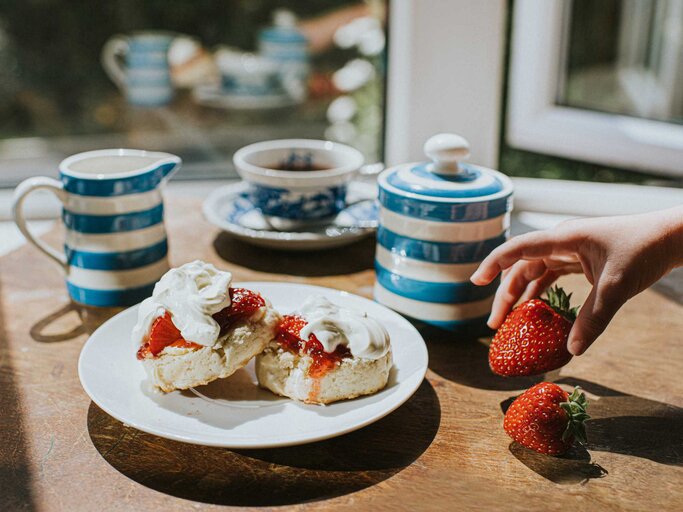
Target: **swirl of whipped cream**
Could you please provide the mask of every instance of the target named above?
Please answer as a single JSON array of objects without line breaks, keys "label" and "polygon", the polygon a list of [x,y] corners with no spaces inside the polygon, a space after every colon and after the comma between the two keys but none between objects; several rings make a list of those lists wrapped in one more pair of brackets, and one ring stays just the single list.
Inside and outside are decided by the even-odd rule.
[{"label": "swirl of whipped cream", "polygon": [[139,345],[143,343],[150,330],[154,320],[168,311],[172,316],[173,322],[185,340],[206,346],[213,346],[219,337],[220,326],[211,316],[232,304],[228,290],[233,276],[230,272],[221,271],[211,264],[197,260],[170,270],[156,283],[152,297],[147,298],[140,304],[137,323],[132,332],[133,342]]},{"label": "swirl of whipped cream", "polygon": [[347,347],[354,357],[369,359],[378,359],[386,355],[390,346],[390,338],[388,332],[380,323],[364,314],[337,306],[324,297],[320,296],[311,296],[304,303],[297,314],[308,322],[301,330],[300,337],[305,340],[313,333],[319,341],[326,352],[331,353],[340,345]]}]

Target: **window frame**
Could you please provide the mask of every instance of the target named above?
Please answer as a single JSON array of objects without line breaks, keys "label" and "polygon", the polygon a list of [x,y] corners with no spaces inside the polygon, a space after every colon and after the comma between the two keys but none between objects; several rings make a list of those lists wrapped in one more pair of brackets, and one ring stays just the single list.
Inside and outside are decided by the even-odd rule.
[{"label": "window frame", "polygon": [[385,161],[389,166],[412,161],[421,161],[425,159],[422,146],[429,137],[440,132],[455,132],[468,139],[471,146],[471,161],[489,167],[497,167],[500,145],[508,4],[507,0],[390,0],[388,23],[389,34],[385,129]]},{"label": "window frame", "polygon": [[562,80],[562,65],[565,49],[565,24],[570,6],[570,1],[516,0],[513,10],[506,135],[506,142],[512,147],[579,160],[670,176],[683,176],[683,126],[657,121],[556,105],[557,84]]}]

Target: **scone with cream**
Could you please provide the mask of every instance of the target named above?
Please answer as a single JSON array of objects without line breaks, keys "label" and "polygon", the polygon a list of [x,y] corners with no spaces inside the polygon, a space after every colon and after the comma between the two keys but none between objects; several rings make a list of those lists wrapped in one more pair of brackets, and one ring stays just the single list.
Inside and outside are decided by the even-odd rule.
[{"label": "scone with cream", "polygon": [[207,384],[215,379],[228,377],[262,351],[273,338],[281,317],[260,294],[241,288],[231,288],[232,273],[217,270],[213,265],[198,260],[168,271],[155,286],[152,296],[140,304],[137,323],[132,334],[138,359],[142,362],[153,385],[165,392]]},{"label": "scone with cream", "polygon": [[279,324],[275,338],[256,359],[256,374],[260,385],[278,394],[308,403],[324,404],[374,393],[386,387],[392,363],[389,335],[380,323],[364,314],[339,307],[322,296],[312,296],[307,299],[297,313],[285,316]]}]

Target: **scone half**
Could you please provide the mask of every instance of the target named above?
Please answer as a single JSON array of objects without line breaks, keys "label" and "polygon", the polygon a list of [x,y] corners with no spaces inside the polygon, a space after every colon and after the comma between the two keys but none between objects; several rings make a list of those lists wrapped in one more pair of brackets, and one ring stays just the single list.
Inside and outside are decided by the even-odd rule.
[{"label": "scone half", "polygon": [[185,347],[167,346],[155,357],[144,357],[142,362],[153,385],[165,392],[180,390],[207,384],[216,379],[228,377],[241,368],[247,365],[249,361],[264,350],[272,338],[280,316],[268,303],[252,317],[231,328],[211,347]]},{"label": "scone half", "polygon": [[373,394],[383,389],[387,384],[392,364],[391,350],[379,359],[367,359],[351,357],[342,359],[332,368],[320,375],[313,371],[314,360],[311,356],[298,354],[282,348],[275,342],[271,342],[262,354],[258,355],[255,361],[256,375],[261,386],[277,394],[307,403],[318,404],[328,404],[336,401],[350,399],[365,395]]}]

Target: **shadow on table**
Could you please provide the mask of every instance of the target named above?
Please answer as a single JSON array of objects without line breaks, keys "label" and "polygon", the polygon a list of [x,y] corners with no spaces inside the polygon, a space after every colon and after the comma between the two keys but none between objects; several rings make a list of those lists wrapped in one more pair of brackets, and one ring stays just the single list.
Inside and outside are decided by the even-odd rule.
[{"label": "shadow on table", "polygon": [[[588,394],[596,396],[590,402],[588,411],[592,417],[586,424],[588,443],[587,448],[592,451],[603,451],[643,458],[662,464],[683,467],[683,408],[621,392],[586,380],[569,377],[562,377],[554,382],[572,386],[581,386]],[[575,447],[563,457],[548,457],[529,450],[513,442],[509,449],[515,457],[538,474],[556,483],[571,484],[584,482],[588,479],[606,476],[607,471],[592,460],[585,448]],[[503,414],[515,397],[511,397],[500,403]]]},{"label": "shadow on table", "polygon": [[[0,510],[24,510],[29,511],[36,510],[32,488],[33,473],[29,459],[26,435],[26,423],[23,417],[23,410],[22,398],[19,392],[16,378],[17,374],[14,368],[8,340],[5,315],[6,308],[2,301],[2,294],[0,294],[0,362],[0,389],[0,407],[3,427],[0,431]],[[0,280],[0,288],[4,285]]]},{"label": "shadow on table", "polygon": [[441,377],[447,380],[471,387],[489,390],[502,390],[506,391],[526,389],[537,383],[547,379],[547,375],[513,378],[507,378],[496,375],[489,369],[488,358],[488,345],[491,338],[479,336],[483,333],[453,333],[421,322],[413,321],[424,338],[429,352],[429,368]]},{"label": "shadow on table", "polygon": [[123,474],[141,484],[169,495],[206,503],[237,506],[269,506],[288,505],[332,498],[362,490],[389,478],[411,464],[429,447],[439,428],[441,414],[439,400],[432,386],[425,380],[412,398],[390,415],[360,430],[332,439],[300,446],[268,449],[233,450],[191,445],[167,440],[126,427],[91,403],[88,415],[88,428],[92,442],[105,460]]},{"label": "shadow on table", "polygon": [[214,239],[214,247],[218,255],[224,260],[256,271],[308,277],[318,277],[349,274],[372,269],[374,264],[375,242],[374,236],[369,236],[346,246],[314,251],[299,251],[293,252],[259,247],[249,244],[222,232]]},{"label": "shadow on table", "polygon": [[83,334],[91,334],[104,322],[122,310],[122,308],[101,308],[85,306],[74,302],[70,302],[41,319],[30,328],[30,336],[36,341],[44,343],[51,343],[71,340]]}]

